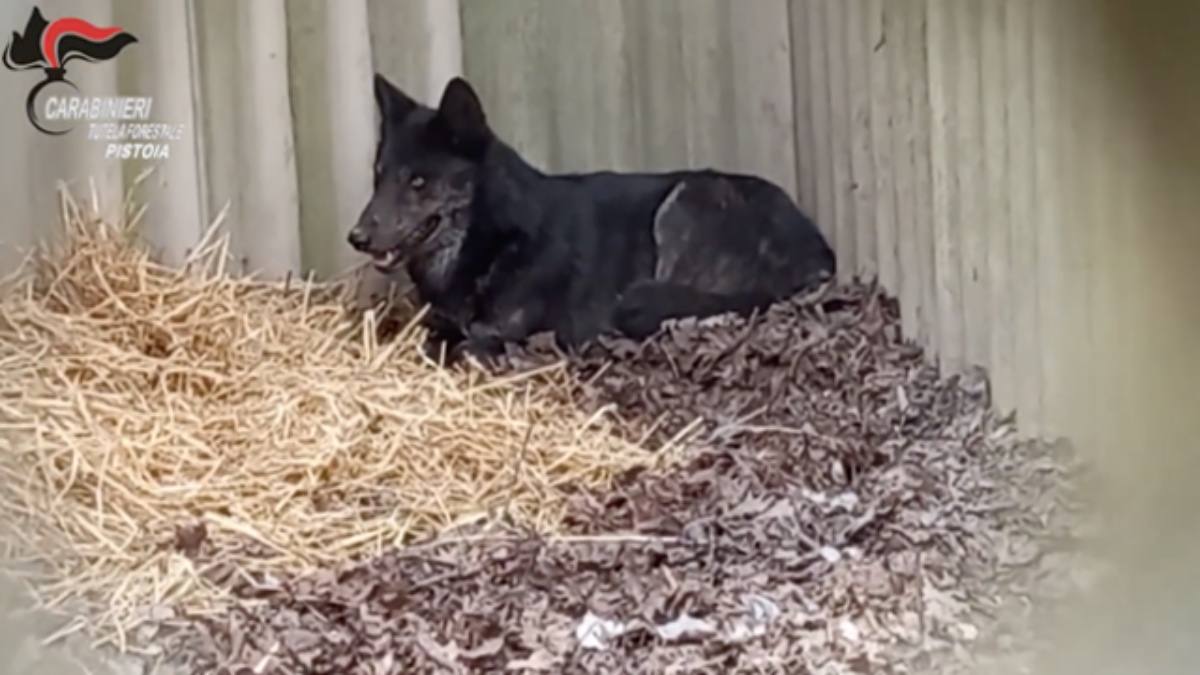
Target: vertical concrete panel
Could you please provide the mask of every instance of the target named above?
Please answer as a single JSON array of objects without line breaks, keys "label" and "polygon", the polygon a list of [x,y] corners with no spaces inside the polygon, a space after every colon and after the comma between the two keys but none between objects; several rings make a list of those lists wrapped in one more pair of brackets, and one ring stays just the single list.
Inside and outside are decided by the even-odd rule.
[{"label": "vertical concrete panel", "polygon": [[[373,186],[373,165],[376,139],[369,13],[366,0],[343,0],[337,3],[323,3],[328,56],[320,72],[326,80],[324,106],[329,109],[328,126],[325,133],[330,142],[326,160],[334,169],[333,179],[328,186],[331,216],[301,220],[301,232],[305,251],[313,262],[305,266],[323,277],[341,273],[357,260],[344,239],[371,195]],[[297,140],[306,139],[312,131],[296,126]],[[333,251],[322,260],[315,257],[316,251]],[[451,34],[456,38],[461,30],[455,21]],[[302,194],[318,186],[305,185]],[[299,108],[293,103],[297,118],[299,123]],[[293,83],[301,73],[293,73]]]},{"label": "vertical concrete panel", "polygon": [[888,55],[889,98],[892,102],[893,124],[889,141],[893,160],[889,171],[894,178],[899,260],[899,295],[904,326],[909,336],[930,347],[937,347],[937,312],[933,250],[932,175],[929,151],[929,98],[928,93],[925,3],[920,0],[888,0],[884,6],[887,41],[879,50]]},{"label": "vertical concrete panel", "polygon": [[208,207],[214,215],[228,208],[224,229],[231,242],[231,272],[256,273],[272,279],[300,271],[299,205],[289,81],[286,13],[282,2],[242,3],[235,0],[216,0],[196,3],[195,12],[198,19],[201,109]]},{"label": "vertical concrete panel", "polygon": [[243,102],[254,101],[253,105],[243,105],[239,111],[240,145],[238,155],[242,169],[243,206],[241,228],[246,271],[268,278],[279,278],[301,272],[298,191],[288,69],[287,24],[283,0],[257,0],[251,3],[237,2],[235,34],[240,53],[238,69],[231,74],[238,99]]},{"label": "vertical concrete panel", "polygon": [[504,138],[536,165],[546,165],[553,142],[553,102],[542,55],[546,51],[541,32],[543,13],[537,0],[498,2],[490,0],[463,0],[461,6],[462,16],[465,74],[478,90],[492,124]]},{"label": "vertical concrete panel", "polygon": [[908,0],[905,15],[908,21],[908,36],[906,47],[908,54],[906,74],[913,115],[912,160],[914,183],[914,233],[922,301],[924,343],[936,353],[938,346],[938,282],[936,248],[937,244],[936,231],[932,145],[932,135],[930,123],[932,119],[930,86],[927,76],[929,65],[929,6],[922,0]]},{"label": "vertical concrete panel", "polygon": [[754,4],[754,11],[746,11],[744,5],[736,0],[722,0],[723,10],[730,27],[728,44],[723,45],[731,57],[732,109],[736,142],[730,167],[736,170],[756,172],[779,184],[795,198],[799,198],[796,164],[797,142],[792,84],[792,47],[787,0],[762,0]]},{"label": "vertical concrete panel", "polygon": [[123,68],[123,79],[131,84],[130,93],[152,93],[154,121],[183,125],[183,137],[169,142],[170,157],[158,160],[128,161],[125,165],[125,176],[135,176],[148,168],[154,170],[138,188],[134,198],[147,206],[141,235],[162,262],[173,265],[181,263],[191,248],[198,243],[208,223],[202,181],[203,169],[196,112],[198,71],[193,61],[194,29],[193,0],[128,0],[119,7],[118,20],[139,36],[140,58],[130,60],[131,68]]},{"label": "vertical concrete panel", "polygon": [[[339,103],[332,102],[329,75],[323,72],[325,63],[332,58],[325,7],[329,4],[320,0],[292,0],[287,6],[289,83],[296,133],[296,164],[299,193],[299,214],[301,226],[302,269],[330,273],[338,267],[338,257],[347,246],[342,242],[336,242],[324,231],[340,225],[345,229],[351,225],[344,220],[340,223],[331,191],[340,169],[329,160],[335,144],[332,118]],[[359,87],[358,95],[371,91],[370,80],[363,82],[361,77],[350,77]],[[374,117],[372,112],[363,125],[373,132]],[[355,0],[347,0],[346,5],[356,5]],[[371,166],[372,158],[368,157],[367,166]]]},{"label": "vertical concrete panel", "polygon": [[444,88],[445,84],[455,76],[461,75],[463,71],[462,26],[458,0],[426,0],[424,6],[424,25],[428,41],[424,57],[426,78],[432,93]]},{"label": "vertical concrete panel", "polygon": [[1062,123],[1060,94],[1067,85],[1061,74],[1063,46],[1070,42],[1061,38],[1062,31],[1071,29],[1060,21],[1062,7],[1042,2],[1034,4],[1035,20],[1033,62],[1035,66],[1033,76],[1034,97],[1033,126],[1036,226],[1037,236],[1033,245],[1037,248],[1039,293],[1038,310],[1041,342],[1043,427],[1050,433],[1061,419],[1057,406],[1063,399],[1059,391],[1064,378],[1065,314],[1061,280],[1064,188],[1059,158],[1061,139],[1071,132]]},{"label": "vertical concrete panel", "polygon": [[224,212],[226,217],[221,223],[218,234],[227,238],[232,259],[227,267],[232,274],[245,272],[245,204],[242,197],[241,162],[239,150],[243,143],[242,129],[238,122],[241,108],[235,87],[231,86],[235,72],[239,66],[239,49],[230,45],[229,37],[235,30],[237,0],[210,0],[194,4],[200,71],[200,127],[203,138],[204,175],[202,179],[207,188],[205,199],[208,211],[213,217]]},{"label": "vertical concrete panel", "polygon": [[368,16],[373,68],[382,73],[418,100],[435,103],[450,78],[463,73],[462,30],[458,2],[454,0],[411,0],[401,3],[385,0],[367,0]]},{"label": "vertical concrete panel", "polygon": [[1042,350],[1039,305],[1038,226],[1034,195],[1036,176],[1033,170],[1036,142],[1031,133],[1034,117],[1032,82],[1036,66],[1033,60],[1035,0],[1012,0],[1004,4],[1004,16],[1008,34],[1005,46],[1005,64],[1008,77],[1005,82],[1006,140],[1010,168],[1007,200],[1009,205],[1012,252],[1011,260],[1014,315],[1015,387],[1022,427],[1039,428],[1041,423],[1043,384],[1041,354]]},{"label": "vertical concrete panel", "polygon": [[1054,301],[1058,316],[1058,369],[1049,375],[1061,379],[1047,388],[1046,416],[1048,433],[1062,435],[1069,432],[1070,421],[1087,413],[1091,388],[1078,381],[1078,375],[1095,369],[1086,367],[1092,357],[1094,342],[1090,327],[1093,314],[1088,282],[1094,245],[1092,237],[1072,236],[1071,225],[1081,223],[1101,223],[1107,217],[1104,207],[1119,196],[1117,186],[1101,188],[1100,179],[1107,171],[1104,144],[1096,141],[1106,137],[1102,93],[1111,80],[1108,70],[1097,66],[1106,59],[1097,49],[1105,49],[1098,39],[1100,20],[1095,12],[1078,10],[1082,7],[1073,2],[1062,9],[1058,17],[1058,32],[1067,31],[1071,39],[1056,39],[1056,57],[1061,83],[1057,90],[1058,117],[1062,130],[1058,144],[1058,172],[1061,179],[1058,260],[1054,270],[1058,295]]},{"label": "vertical concrete panel", "polygon": [[986,304],[979,310],[988,313],[989,323],[985,337],[989,357],[985,363],[991,372],[992,392],[997,406],[1004,411],[1012,411],[1018,403],[1015,386],[1017,363],[1015,357],[1012,257],[1010,193],[1011,174],[1021,168],[1012,163],[1007,144],[1007,96],[1013,76],[1006,67],[1005,53],[1006,43],[1012,36],[1007,24],[1004,3],[981,3],[980,67],[983,161],[980,202],[983,212],[978,234],[982,237],[985,266],[981,273],[987,284]]},{"label": "vertical concrete panel", "polygon": [[569,0],[558,2],[538,0],[541,11],[536,39],[541,46],[537,60],[543,80],[536,85],[543,87],[549,104],[550,127],[534,132],[551,138],[548,166],[560,170],[585,171],[599,169],[622,169],[636,166],[632,145],[632,127],[627,123],[630,87],[624,53],[626,25],[623,6],[615,2],[594,2],[590,0]]},{"label": "vertical concrete panel", "polygon": [[[896,99],[892,87],[890,61],[899,57],[899,44],[893,31],[897,12],[889,11],[887,0],[867,0],[860,44],[867,58],[870,139],[868,149],[874,181],[871,185],[871,198],[859,212],[865,214],[873,212],[873,218],[860,218],[860,228],[873,230],[875,242],[874,258],[880,281],[889,292],[898,297],[906,296],[901,284],[899,244],[900,233],[897,206],[897,179],[894,174],[896,161],[896,145],[893,140],[899,131],[896,126],[896,111],[903,103]],[[917,304],[918,299],[903,302]]]},{"label": "vertical concrete panel", "polygon": [[962,253],[960,225],[956,218],[959,208],[959,198],[955,176],[958,169],[955,142],[961,120],[954,112],[954,86],[960,69],[965,66],[959,53],[959,36],[955,34],[951,11],[945,3],[931,7],[927,15],[928,76],[931,116],[930,137],[930,150],[932,177],[934,268],[936,295],[937,355],[942,366],[953,372],[966,366],[963,293],[961,270]]},{"label": "vertical concrete panel", "polygon": [[869,37],[869,24],[870,8],[868,1],[844,3],[844,50],[846,103],[847,107],[845,117],[848,123],[848,152],[849,182],[845,189],[853,220],[846,225],[853,232],[856,266],[855,273],[866,279],[878,277],[878,232],[883,225],[875,216],[879,196],[875,190],[875,165],[872,149],[875,143],[872,125],[870,64],[873,45]]},{"label": "vertical concrete panel", "polygon": [[641,0],[622,0],[622,7],[629,24],[623,55],[629,64],[630,84],[633,100],[629,109],[637,150],[634,155],[639,167],[649,170],[667,170],[687,165],[689,161],[686,122],[687,108],[679,103],[677,87],[685,70],[682,39],[682,9],[680,0],[663,0],[659,2],[645,2]]},{"label": "vertical concrete panel", "polygon": [[1105,195],[1105,199],[1092,198],[1073,200],[1071,221],[1078,226],[1087,225],[1087,230],[1076,231],[1068,246],[1069,296],[1074,299],[1066,309],[1071,312],[1071,343],[1069,373],[1074,384],[1068,420],[1086,420],[1096,408],[1094,401],[1100,389],[1094,377],[1099,368],[1087,367],[1098,359],[1097,346],[1109,335],[1100,328],[1101,298],[1094,280],[1106,278],[1103,255],[1110,249],[1101,245],[1101,233],[1114,214],[1113,203],[1120,203],[1125,182],[1112,160],[1105,161],[1106,156],[1119,157],[1119,134],[1114,133],[1111,125],[1115,111],[1105,95],[1114,89],[1112,70],[1101,66],[1108,57],[1100,26],[1102,20],[1094,13],[1080,13],[1073,16],[1078,29],[1091,39],[1075,41],[1077,48],[1067,81],[1071,96],[1070,110],[1088,112],[1076,116],[1073,122],[1075,133],[1070,136],[1070,166],[1081,168],[1074,174],[1073,193],[1081,195]]},{"label": "vertical concrete panel", "polygon": [[952,156],[954,165],[947,170],[952,176],[954,208],[951,227],[958,232],[961,296],[964,330],[964,360],[971,364],[990,365],[990,301],[987,271],[987,238],[992,222],[986,209],[986,183],[983,128],[983,89],[981,81],[982,3],[954,3],[946,4],[957,62],[954,72],[952,114],[955,119]]},{"label": "vertical concrete panel", "polygon": [[295,0],[288,5],[290,92],[294,114],[300,206],[300,227],[304,271],[326,278],[344,271],[357,260],[344,237],[371,195],[372,169],[376,134],[367,0],[345,0],[336,5],[319,0]]},{"label": "vertical concrete panel", "polygon": [[734,124],[734,92],[731,74],[731,59],[726,47],[728,43],[728,22],[722,11],[723,0],[684,0],[681,4],[680,22],[677,27],[680,36],[683,67],[680,77],[672,81],[672,90],[677,100],[683,104],[681,117],[686,130],[687,166],[695,167],[705,164],[731,164],[735,154],[736,133],[712,133],[715,129]]},{"label": "vertical concrete panel", "polygon": [[[1098,159],[1119,175],[1114,192],[1103,204],[1105,209],[1090,232],[1096,269],[1088,281],[1093,290],[1091,310],[1094,314],[1098,359],[1088,365],[1096,392],[1092,402],[1097,418],[1077,420],[1075,431],[1083,435],[1102,461],[1129,471],[1129,475],[1111,475],[1110,480],[1124,481],[1155,470],[1141,465],[1141,459],[1132,459],[1147,449],[1147,437],[1155,432],[1147,426],[1147,417],[1157,417],[1163,391],[1161,383],[1171,380],[1171,374],[1160,378],[1142,369],[1161,357],[1140,351],[1158,342],[1158,336],[1145,335],[1151,323],[1169,324],[1171,319],[1164,314],[1156,318],[1153,306],[1160,300],[1151,289],[1153,276],[1146,267],[1154,263],[1143,258],[1154,245],[1149,225],[1169,209],[1170,194],[1154,183],[1168,178],[1162,168],[1155,167],[1146,144],[1153,131],[1139,121],[1140,105],[1118,97],[1131,95],[1127,72],[1117,75],[1122,86],[1109,94],[1105,113],[1099,118],[1106,143]],[[1118,419],[1128,411],[1141,409],[1146,416],[1135,421]],[[1174,225],[1159,221],[1164,228]],[[1188,311],[1181,306],[1174,311]]]},{"label": "vertical concrete panel", "polygon": [[[808,21],[809,3],[799,0],[788,0],[788,24],[790,48],[791,80],[789,88],[792,92],[795,147],[794,155],[799,203],[806,212],[815,217],[818,198],[818,180],[813,165],[814,155],[817,142],[814,133],[815,90],[813,86],[809,66],[809,49],[806,26]],[[824,226],[819,220],[818,226]]]},{"label": "vertical concrete panel", "polygon": [[853,149],[853,123],[851,117],[846,32],[846,4],[840,0],[821,0],[828,53],[826,62],[830,109],[829,126],[830,162],[832,169],[832,192],[835,246],[841,258],[841,275],[845,280],[857,275],[860,268],[856,228],[855,202],[851,194],[854,182],[849,156]]},{"label": "vertical concrete panel", "polygon": [[853,251],[847,252],[839,241],[839,227],[835,201],[836,182],[834,169],[836,158],[832,136],[832,119],[835,114],[832,95],[833,85],[827,63],[832,59],[828,46],[825,19],[827,4],[824,0],[803,0],[800,4],[804,7],[803,20],[804,38],[796,43],[806,45],[807,53],[802,62],[807,69],[809,77],[812,128],[807,136],[812,139],[808,169],[816,178],[816,199],[812,209],[814,216],[837,253],[841,270],[853,269]]}]

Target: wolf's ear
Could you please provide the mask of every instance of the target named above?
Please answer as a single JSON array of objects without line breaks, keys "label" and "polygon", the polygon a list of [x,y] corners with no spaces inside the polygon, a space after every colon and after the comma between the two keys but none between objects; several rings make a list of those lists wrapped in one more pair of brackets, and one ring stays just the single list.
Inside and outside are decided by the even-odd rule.
[{"label": "wolf's ear", "polygon": [[476,155],[484,150],[490,137],[490,132],[482,104],[472,87],[463,78],[455,77],[445,87],[435,118],[438,132],[442,134],[444,139],[455,151],[469,155]]},{"label": "wolf's ear", "polygon": [[381,118],[381,122],[385,129],[389,122],[401,122],[418,107],[418,103],[390,82],[381,74],[377,72],[374,76],[374,96]]}]

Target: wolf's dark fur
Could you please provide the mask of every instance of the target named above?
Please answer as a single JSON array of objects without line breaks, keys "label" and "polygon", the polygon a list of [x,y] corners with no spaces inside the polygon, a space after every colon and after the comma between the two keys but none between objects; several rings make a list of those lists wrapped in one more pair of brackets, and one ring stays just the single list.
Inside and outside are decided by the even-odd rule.
[{"label": "wolf's dark fur", "polygon": [[835,255],[816,227],[781,188],[760,178],[708,170],[644,173],[545,174],[532,166],[492,133],[476,93],[459,77],[448,84],[436,110],[420,105],[377,74],[374,89],[382,120],[375,170],[375,192],[348,239],[357,250],[368,253],[385,272],[404,262],[421,296],[433,308],[432,339],[453,346],[465,340],[467,349],[483,356],[542,331],[552,331],[561,347],[576,346],[612,329],[637,339],[653,333],[666,319],[754,311],[831,278],[836,271]]}]

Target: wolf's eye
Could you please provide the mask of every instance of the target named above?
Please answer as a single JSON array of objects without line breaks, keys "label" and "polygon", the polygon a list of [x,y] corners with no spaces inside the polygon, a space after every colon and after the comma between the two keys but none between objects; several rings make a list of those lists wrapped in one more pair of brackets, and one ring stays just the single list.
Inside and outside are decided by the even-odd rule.
[{"label": "wolf's eye", "polygon": [[410,177],[409,183],[411,187],[415,189],[420,189],[425,186],[426,182],[424,177],[420,175],[414,175]]}]

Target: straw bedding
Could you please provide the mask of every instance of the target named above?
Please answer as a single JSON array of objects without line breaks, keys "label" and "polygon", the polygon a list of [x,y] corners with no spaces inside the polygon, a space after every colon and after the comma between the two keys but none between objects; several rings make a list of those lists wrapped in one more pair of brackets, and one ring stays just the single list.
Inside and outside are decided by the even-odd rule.
[{"label": "straw bedding", "polygon": [[316,569],[368,556],[416,537],[458,526],[510,526],[549,534],[559,530],[568,489],[601,488],[622,472],[670,464],[675,452],[650,452],[632,441],[607,410],[583,412],[574,403],[568,373],[555,365],[507,378],[488,378],[477,370],[447,372],[419,357],[418,331],[410,326],[384,347],[377,344],[370,314],[361,320],[346,301],[349,287],[232,279],[223,275],[224,248],[218,240],[200,247],[182,272],[158,266],[132,241],[130,228],[97,221],[66,199],[67,237],[40,252],[6,287],[0,305],[0,425],[0,505],[10,557],[29,557],[47,575],[37,590],[51,607],[82,597],[100,638],[124,641],[125,631],[172,606],[215,611],[231,579]]}]

